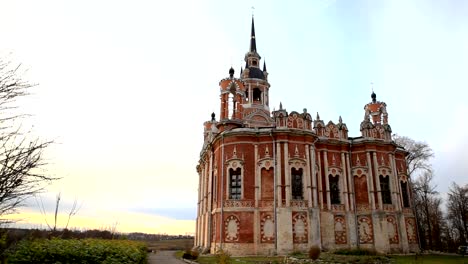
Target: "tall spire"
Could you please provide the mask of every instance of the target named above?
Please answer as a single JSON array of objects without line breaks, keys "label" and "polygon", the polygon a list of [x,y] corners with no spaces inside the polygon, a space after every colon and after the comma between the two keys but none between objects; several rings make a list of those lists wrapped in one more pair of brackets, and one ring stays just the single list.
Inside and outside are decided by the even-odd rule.
[{"label": "tall spire", "polygon": [[255,30],[254,25],[254,18],[252,15],[252,22],[251,33],[250,48],[250,52],[255,52],[257,51],[256,48]]}]

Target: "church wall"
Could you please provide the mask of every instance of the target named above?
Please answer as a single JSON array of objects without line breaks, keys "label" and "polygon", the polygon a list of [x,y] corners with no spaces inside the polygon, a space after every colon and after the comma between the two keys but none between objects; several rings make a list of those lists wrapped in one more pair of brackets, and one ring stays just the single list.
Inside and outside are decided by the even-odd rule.
[{"label": "church wall", "polygon": [[[204,143],[197,170],[199,178],[199,189],[195,246],[215,253],[220,247],[233,255],[268,254],[288,254],[294,251],[307,251],[313,244],[327,250],[358,247],[383,252],[409,252],[418,250],[415,219],[410,207],[403,204],[403,194],[408,193],[410,204],[412,200],[409,184],[406,193],[403,189],[407,180],[406,152],[392,143],[386,103],[377,101],[375,93],[371,96],[372,102],[365,105],[365,115],[360,127],[362,136],[348,139],[348,129],[340,116],[338,123],[330,121],[325,125],[318,115],[314,121],[306,109],[301,113],[294,111],[289,113],[280,105],[279,110],[270,113],[268,72],[259,68],[260,56],[257,52],[254,33],[252,29],[251,48],[246,55],[246,67],[239,78],[234,78],[234,68],[229,70],[229,77],[220,81],[221,96],[220,115],[218,122],[213,112],[211,121],[204,122]],[[302,178],[295,173],[302,171]],[[302,182],[302,200],[300,189]],[[234,191],[230,197],[230,190]]]}]

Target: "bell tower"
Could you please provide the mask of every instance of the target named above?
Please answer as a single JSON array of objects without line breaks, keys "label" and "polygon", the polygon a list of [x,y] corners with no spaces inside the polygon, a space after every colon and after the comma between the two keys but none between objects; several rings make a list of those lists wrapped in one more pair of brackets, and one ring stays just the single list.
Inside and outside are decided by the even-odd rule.
[{"label": "bell tower", "polygon": [[261,57],[257,51],[254,18],[252,17],[250,44],[249,50],[245,55],[244,59],[246,64],[244,69],[240,75],[245,87],[245,99],[243,103],[244,112],[243,116],[244,124],[248,127],[266,127],[273,126],[274,122],[271,116],[269,105],[269,91],[270,85],[268,82],[268,74],[265,61],[263,63],[263,71],[260,67],[261,63]]},{"label": "bell tower", "polygon": [[371,138],[380,139],[391,141],[391,133],[392,131],[390,126],[388,123],[388,114],[386,108],[386,102],[381,102],[376,100],[376,94],[372,91],[371,97],[372,101],[364,106],[365,116],[364,114],[364,119],[361,123],[361,127],[360,129],[363,137]]}]

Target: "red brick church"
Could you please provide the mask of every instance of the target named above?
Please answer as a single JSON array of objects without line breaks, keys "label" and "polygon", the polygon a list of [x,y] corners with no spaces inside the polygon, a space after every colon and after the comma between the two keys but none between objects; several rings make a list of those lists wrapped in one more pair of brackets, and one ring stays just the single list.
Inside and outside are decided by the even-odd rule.
[{"label": "red brick church", "polygon": [[322,249],[358,248],[371,249],[381,252],[404,252],[419,251],[415,219],[411,208],[412,202],[405,158],[406,152],[392,140],[386,104],[376,99],[376,94],[372,93],[370,102],[364,105],[364,118],[360,125],[361,136],[349,138],[347,126],[340,118],[337,123],[330,121],[326,124],[318,115],[314,118],[305,109],[301,112],[289,112],[280,104],[278,111],[270,111],[268,72],[257,50],[253,17],[252,19],[250,48],[245,57],[246,66],[237,78],[233,69],[229,69],[229,76],[219,81],[220,101],[220,114],[218,120],[213,112],[211,120],[204,123],[204,141],[197,170],[199,177],[198,209],[196,223],[195,247],[207,252],[215,252],[221,248],[234,255],[283,254],[318,246]]}]

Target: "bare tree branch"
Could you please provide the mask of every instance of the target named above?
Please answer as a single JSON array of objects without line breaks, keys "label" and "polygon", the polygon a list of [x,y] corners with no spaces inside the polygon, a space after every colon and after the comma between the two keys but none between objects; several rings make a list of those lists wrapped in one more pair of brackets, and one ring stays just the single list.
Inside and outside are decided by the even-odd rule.
[{"label": "bare tree branch", "polygon": [[14,212],[18,207],[22,205],[25,199],[43,190],[47,184],[56,179],[43,173],[42,169],[46,164],[44,160],[44,151],[53,141],[41,141],[36,138],[32,138],[30,131],[23,131],[22,126],[17,124],[27,115],[15,113],[9,110],[16,108],[15,103],[18,98],[28,95],[28,90],[35,85],[29,83],[21,78],[21,65],[15,65],[9,61],[5,61],[0,58],[0,162],[0,217]]}]

